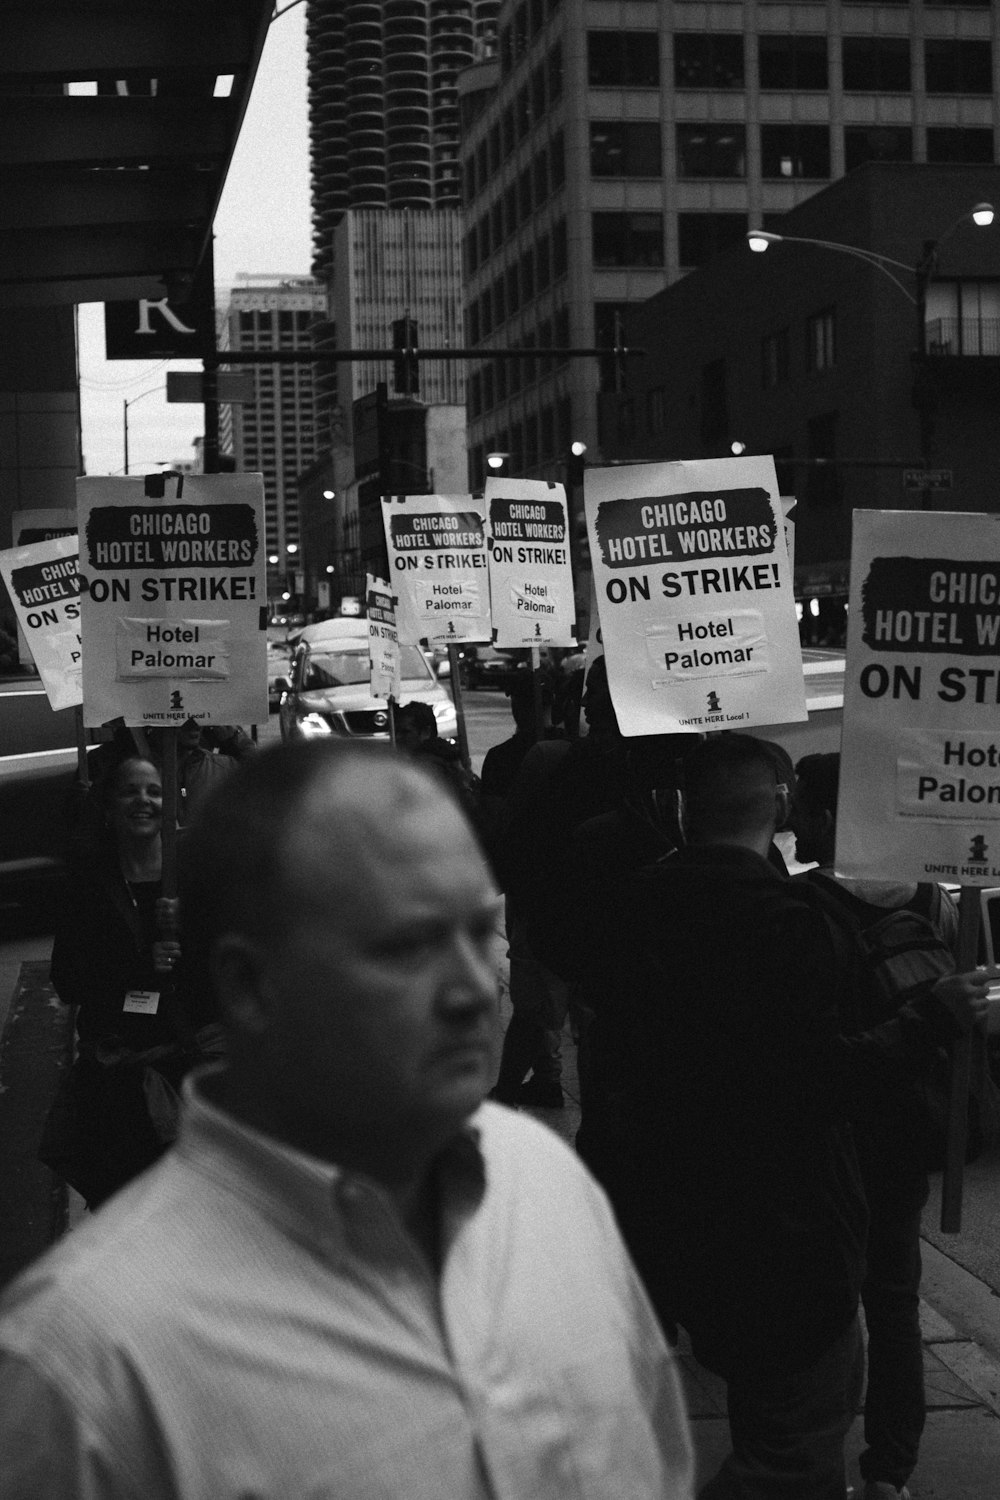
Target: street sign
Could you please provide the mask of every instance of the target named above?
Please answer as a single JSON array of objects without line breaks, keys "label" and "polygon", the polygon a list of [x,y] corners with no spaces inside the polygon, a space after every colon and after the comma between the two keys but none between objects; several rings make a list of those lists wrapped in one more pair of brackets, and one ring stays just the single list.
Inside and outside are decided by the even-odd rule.
[{"label": "street sign", "polygon": [[931,469],[909,468],[903,470],[903,486],[906,491],[921,491],[927,489],[941,489],[950,490],[953,486],[953,471],[949,469]]},{"label": "street sign", "polygon": [[[216,400],[224,404],[251,403],[255,397],[255,375],[249,370],[238,372],[219,372],[216,376],[217,389]],[[201,372],[168,371],[166,377],[166,398],[168,403],[202,403],[204,399],[204,378]]]}]

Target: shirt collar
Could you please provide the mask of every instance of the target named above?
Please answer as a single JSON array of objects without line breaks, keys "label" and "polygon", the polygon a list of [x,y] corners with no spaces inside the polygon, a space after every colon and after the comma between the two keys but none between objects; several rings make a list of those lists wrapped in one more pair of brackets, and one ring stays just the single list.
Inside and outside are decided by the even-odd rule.
[{"label": "shirt collar", "polygon": [[[372,1178],[304,1152],[242,1122],[216,1101],[223,1066],[198,1069],[183,1082],[184,1111],[175,1151],[198,1171],[215,1179],[220,1187],[239,1194],[296,1239],[312,1245],[328,1255],[341,1254],[347,1249],[340,1196],[354,1186],[379,1196],[393,1208],[389,1192]],[[474,1115],[439,1154],[433,1165],[440,1191],[443,1245],[449,1244],[461,1221],[477,1208],[486,1187],[485,1163],[480,1148],[480,1131]]]}]

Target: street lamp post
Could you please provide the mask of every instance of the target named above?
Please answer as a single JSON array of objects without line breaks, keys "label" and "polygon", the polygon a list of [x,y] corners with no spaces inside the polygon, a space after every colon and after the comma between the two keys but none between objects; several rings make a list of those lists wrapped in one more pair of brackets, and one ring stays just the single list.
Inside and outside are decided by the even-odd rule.
[{"label": "street lamp post", "polygon": [[[916,309],[916,346],[913,358],[915,369],[912,400],[918,414],[921,468],[926,476],[933,455],[935,398],[927,362],[926,314],[928,289],[937,272],[941,246],[960,225],[971,219],[978,227],[986,227],[993,223],[995,212],[991,203],[982,202],[958,216],[936,239],[925,240],[919,262],[911,265],[866,248],[818,238],[778,234],[758,229],[748,231],[746,237],[751,250],[761,254],[776,244],[806,245],[848,255],[864,262],[885,275]],[[897,274],[899,270],[913,278],[914,292],[910,291]],[[922,508],[929,508],[930,487],[924,483]]]},{"label": "street lamp post", "polygon": [[129,407],[150,395],[165,390],[165,384],[149,389],[130,399],[123,399],[123,455],[124,461],[123,474],[127,476],[129,472],[129,436],[128,417]]}]

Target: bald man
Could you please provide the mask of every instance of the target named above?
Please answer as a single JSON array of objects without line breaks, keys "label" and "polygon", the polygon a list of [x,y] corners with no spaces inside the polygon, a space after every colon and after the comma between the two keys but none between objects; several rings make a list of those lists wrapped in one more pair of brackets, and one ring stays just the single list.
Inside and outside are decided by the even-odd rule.
[{"label": "bald man", "polygon": [[191,1080],[179,1142],[169,1156],[23,1275],[7,1295],[0,1320],[0,1494],[15,1497],[166,1500],[277,1500],[339,1495],[348,1500],[480,1500],[484,1497],[689,1497],[693,1464],[673,1363],[600,1191],[559,1139],[535,1122],[483,1100],[495,1074],[497,893],[461,810],[437,781],[384,746],[315,742],[269,749],[232,776],[213,795],[185,843],[181,896],[185,951],[211,984],[226,1020],[228,1064]]}]

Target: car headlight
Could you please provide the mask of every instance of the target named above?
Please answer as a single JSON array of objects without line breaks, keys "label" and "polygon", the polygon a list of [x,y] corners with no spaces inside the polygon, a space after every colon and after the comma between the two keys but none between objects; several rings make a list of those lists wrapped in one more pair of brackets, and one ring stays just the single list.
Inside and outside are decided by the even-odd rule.
[{"label": "car headlight", "polygon": [[439,726],[443,723],[450,723],[455,717],[455,713],[454,706],[450,703],[434,703],[433,710],[436,721]]},{"label": "car headlight", "polygon": [[312,712],[298,720],[298,728],[303,737],[308,738],[330,735],[333,731],[328,721],[320,713]]}]

